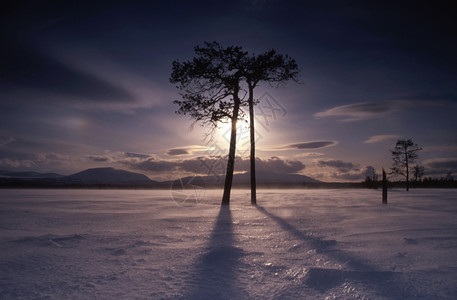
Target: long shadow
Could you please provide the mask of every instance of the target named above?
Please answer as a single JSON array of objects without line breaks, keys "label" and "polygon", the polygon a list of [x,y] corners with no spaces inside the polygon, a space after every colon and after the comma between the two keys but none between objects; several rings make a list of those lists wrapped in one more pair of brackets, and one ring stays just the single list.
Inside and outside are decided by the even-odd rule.
[{"label": "long shadow", "polygon": [[309,287],[319,291],[324,292],[343,283],[347,280],[361,282],[370,286],[376,290],[377,294],[389,297],[391,299],[404,299],[413,296],[407,292],[398,280],[400,273],[388,271],[383,271],[365,262],[360,258],[337,248],[337,241],[333,240],[326,240],[314,236],[310,236],[299,230],[280,217],[269,212],[262,207],[257,207],[258,211],[271,219],[278,224],[281,228],[290,233],[297,238],[302,240],[306,243],[308,247],[315,249],[317,253],[321,253],[341,264],[347,266],[348,270],[321,268],[315,267],[309,269],[306,277],[305,282]]},{"label": "long shadow", "polygon": [[335,247],[337,243],[335,240],[325,240],[321,238],[313,236],[310,236],[292,226],[292,225],[280,217],[273,214],[269,212],[262,207],[258,207],[259,211],[276,222],[279,226],[293,235],[297,238],[303,240],[308,243],[310,247],[314,248],[319,253],[324,253],[328,256],[335,258],[340,262],[343,263],[352,269],[362,271],[374,271],[373,266],[368,265],[360,259],[350,254],[341,251],[337,251]]},{"label": "long shadow", "polygon": [[186,299],[241,299],[246,297],[241,288],[237,284],[237,269],[240,264],[239,259],[245,255],[243,250],[238,248],[234,247],[234,238],[232,217],[230,209],[228,205],[222,205],[212,232],[206,251],[198,258],[195,270],[188,282],[189,286],[184,297]]}]

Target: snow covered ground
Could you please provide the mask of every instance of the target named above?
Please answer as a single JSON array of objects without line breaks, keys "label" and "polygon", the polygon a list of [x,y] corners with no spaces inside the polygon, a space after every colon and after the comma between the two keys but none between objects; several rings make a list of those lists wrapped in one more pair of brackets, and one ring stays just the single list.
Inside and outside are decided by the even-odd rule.
[{"label": "snow covered ground", "polygon": [[208,191],[198,204],[192,203],[193,197],[180,206],[174,201],[170,191],[144,190],[0,190],[0,299],[457,299],[457,190],[433,190],[389,191],[389,205],[381,205],[381,192],[373,190],[261,190],[258,195],[259,207],[251,207],[248,190],[234,190],[229,210],[220,208],[221,191]]}]

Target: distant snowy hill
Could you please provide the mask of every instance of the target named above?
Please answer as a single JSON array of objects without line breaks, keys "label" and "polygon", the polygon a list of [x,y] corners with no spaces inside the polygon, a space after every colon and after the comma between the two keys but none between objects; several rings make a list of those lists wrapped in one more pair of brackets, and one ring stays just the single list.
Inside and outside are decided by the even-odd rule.
[{"label": "distant snowy hill", "polygon": [[15,178],[30,179],[51,178],[60,178],[65,176],[55,173],[42,173],[29,171],[19,172],[10,171],[4,170],[0,170],[0,177],[9,178]]},{"label": "distant snowy hill", "polygon": [[[158,188],[168,188],[174,185],[176,180],[180,180],[180,184],[186,186],[187,184],[217,187],[222,187],[225,180],[225,176],[193,176],[182,178],[171,181],[160,182],[149,179],[146,175],[120,169],[110,167],[87,169],[71,175],[65,176],[54,173],[24,172],[16,172],[0,170],[0,186],[75,186],[85,185],[140,186]],[[307,176],[295,174],[286,174],[270,172],[257,172],[256,179],[258,185],[266,187],[282,187],[299,186],[308,183],[312,184],[314,183],[319,184],[322,182]],[[233,185],[238,187],[250,185],[250,173],[244,173],[242,174],[234,174]]]},{"label": "distant snowy hill", "polygon": [[145,175],[124,170],[111,168],[110,166],[105,168],[94,168],[88,169],[62,178],[66,181],[73,183],[86,183],[109,184],[150,184],[154,182]]}]

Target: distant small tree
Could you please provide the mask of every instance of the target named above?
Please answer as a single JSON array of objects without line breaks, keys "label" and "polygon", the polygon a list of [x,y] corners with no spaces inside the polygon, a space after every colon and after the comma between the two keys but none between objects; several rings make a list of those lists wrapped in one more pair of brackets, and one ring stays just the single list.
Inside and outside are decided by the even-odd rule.
[{"label": "distant small tree", "polygon": [[366,175],[366,177],[364,181],[364,185],[368,188],[371,188],[376,189],[378,186],[378,178],[377,174],[373,173],[372,176],[368,175]]},{"label": "distant small tree", "polygon": [[399,175],[405,178],[406,182],[406,190],[409,191],[410,166],[414,162],[418,159],[418,152],[422,149],[410,139],[407,140],[397,140],[395,148],[390,150],[393,160],[393,165],[391,169],[391,174],[395,175]]},{"label": "distant small tree", "polygon": [[421,180],[425,173],[425,169],[424,167],[419,165],[415,165],[413,168],[413,172],[414,180],[416,182],[422,181]]}]

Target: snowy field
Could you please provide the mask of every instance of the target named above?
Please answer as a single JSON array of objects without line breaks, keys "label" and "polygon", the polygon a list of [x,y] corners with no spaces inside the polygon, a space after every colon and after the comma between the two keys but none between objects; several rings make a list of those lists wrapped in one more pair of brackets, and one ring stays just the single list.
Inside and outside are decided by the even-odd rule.
[{"label": "snowy field", "polygon": [[389,192],[389,205],[381,205],[381,192],[373,190],[261,190],[258,194],[259,207],[251,207],[248,190],[234,190],[229,210],[220,208],[221,191],[206,191],[205,197],[197,205],[188,200],[183,207],[174,201],[170,191],[144,190],[0,190],[0,299],[457,299],[457,190],[394,190]]}]

